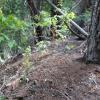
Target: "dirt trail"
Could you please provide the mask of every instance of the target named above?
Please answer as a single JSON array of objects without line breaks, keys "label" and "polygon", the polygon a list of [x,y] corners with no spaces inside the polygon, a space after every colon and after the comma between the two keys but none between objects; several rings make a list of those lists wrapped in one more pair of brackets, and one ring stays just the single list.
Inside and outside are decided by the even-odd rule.
[{"label": "dirt trail", "polygon": [[[29,80],[29,81],[21,83],[19,86],[13,89],[10,87],[2,89],[2,93],[8,98],[5,100],[100,100],[100,74],[99,65],[89,64],[87,65],[80,60],[78,59],[82,57],[82,56],[80,53],[75,51],[71,53],[66,53],[58,50],[58,52],[52,54],[45,57],[44,57],[38,61],[37,60],[37,64],[33,65],[31,69],[28,73],[27,77]],[[17,67],[13,67],[15,71],[15,73],[17,72],[19,65],[20,67],[20,62],[18,65],[17,63]],[[13,70],[10,69],[11,73]],[[0,75],[2,76],[1,73]],[[9,73],[8,75],[10,76]],[[34,57],[34,54],[33,55]],[[6,73],[7,75],[7,72]],[[13,76],[13,73],[12,74]],[[2,81],[1,82],[2,84]]]}]

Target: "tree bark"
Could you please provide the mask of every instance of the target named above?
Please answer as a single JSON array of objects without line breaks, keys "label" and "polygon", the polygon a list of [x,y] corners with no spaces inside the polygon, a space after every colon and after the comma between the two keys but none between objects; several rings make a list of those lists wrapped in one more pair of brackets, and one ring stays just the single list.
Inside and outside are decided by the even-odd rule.
[{"label": "tree bark", "polygon": [[90,34],[90,35],[87,41],[87,47],[86,60],[87,62],[100,63],[100,0],[97,0],[97,1],[94,8],[92,15],[91,23]]},{"label": "tree bark", "polygon": [[39,12],[36,6],[35,1],[31,0],[27,0],[29,7],[31,16],[35,16],[35,15],[39,14]]},{"label": "tree bark", "polygon": [[[32,21],[33,19],[35,23],[38,23],[38,20],[37,20],[33,17],[40,14],[40,12],[41,4],[42,0],[27,0],[29,6],[30,12],[32,19]],[[36,33],[37,39],[38,41],[42,41],[43,37],[42,39],[42,27],[41,26],[37,26],[36,29]]]}]

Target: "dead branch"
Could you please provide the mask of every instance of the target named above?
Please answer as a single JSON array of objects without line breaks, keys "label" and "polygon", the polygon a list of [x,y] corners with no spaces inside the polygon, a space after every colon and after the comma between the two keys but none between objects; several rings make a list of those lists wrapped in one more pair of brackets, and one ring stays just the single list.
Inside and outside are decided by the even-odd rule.
[{"label": "dead branch", "polygon": [[74,34],[81,39],[85,40],[86,38],[82,36],[81,35],[76,33],[67,23],[65,23],[69,30]]}]

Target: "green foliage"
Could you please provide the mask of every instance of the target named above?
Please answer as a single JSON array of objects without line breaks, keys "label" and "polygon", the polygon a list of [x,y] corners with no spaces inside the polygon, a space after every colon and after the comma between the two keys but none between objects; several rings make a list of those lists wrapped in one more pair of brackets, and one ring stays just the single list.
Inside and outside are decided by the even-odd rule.
[{"label": "green foliage", "polygon": [[66,9],[67,9],[67,11],[72,8],[74,1],[75,0],[63,0],[63,8]]},{"label": "green foliage", "polygon": [[65,38],[63,37],[66,36],[70,34],[69,30],[66,25],[65,22],[69,23],[69,21],[76,18],[76,16],[74,12],[67,12],[63,15],[59,16],[59,17],[62,21],[63,22],[59,25],[61,26],[60,30],[57,31],[59,31],[58,34],[61,38]]},{"label": "green foliage", "polygon": [[40,52],[45,50],[46,48],[47,50],[47,45],[49,45],[49,42],[45,41],[40,41],[42,42],[39,42],[36,44],[37,50],[38,51]]},{"label": "green foliage", "polygon": [[[45,0],[40,4],[41,11],[39,15],[33,16],[36,21],[36,22],[31,20],[29,8],[27,2],[27,0],[0,0],[0,6],[2,10],[0,10],[0,55],[3,55],[2,57],[0,57],[1,58],[5,58],[3,57],[5,51],[7,54],[7,50],[12,54],[16,53],[20,51],[25,51],[26,49],[28,45],[27,41],[30,34],[35,35],[33,34],[32,33],[33,29],[31,28],[38,26],[40,26],[44,29],[48,29],[42,32],[45,34],[50,34],[50,27],[51,25],[55,27],[57,30],[56,30],[58,37],[63,38],[68,35],[70,34],[70,33],[64,22],[66,21],[68,24],[70,20],[75,18],[79,20],[82,19],[84,19],[86,22],[90,17],[90,12],[88,11],[86,11],[83,15],[76,17],[75,13],[71,12],[72,5],[74,4],[75,0],[59,0],[59,1],[58,5],[55,5],[59,8],[61,8],[65,15],[59,15],[59,14],[52,17],[51,16],[51,7]],[[48,43],[44,41],[42,41],[36,44],[37,48],[37,51],[39,51],[43,50],[47,48]],[[27,59],[27,53],[25,52],[26,57]],[[59,21],[61,23],[58,25]],[[36,32],[34,28],[34,33]],[[59,27],[61,28],[57,28],[57,27],[61,26]],[[28,62],[29,61],[26,59],[27,60],[26,62]],[[57,20],[60,19],[60,21]],[[28,20],[28,22],[25,21]],[[20,20],[23,19],[25,20]],[[32,25],[34,26],[31,26]]]},{"label": "green foliage", "polygon": [[41,11],[40,14],[41,15],[37,15],[34,17],[36,21],[37,19],[38,21],[38,23],[33,23],[37,26],[47,27],[53,24],[54,25],[56,25],[57,21],[56,17],[51,17],[49,13],[45,11]]},{"label": "green foliage", "polygon": [[2,12],[2,10],[0,10],[0,49],[1,53],[2,53],[4,49],[9,49],[9,51],[12,51],[10,53],[14,52],[15,54],[19,49],[23,50],[25,50],[23,49],[27,47],[27,42],[28,36],[29,34],[27,33],[29,25],[27,25],[29,24],[19,19],[13,15],[9,15],[5,17],[5,16]]},{"label": "green foliage", "polygon": [[34,17],[36,21],[37,19],[38,21],[38,23],[35,23],[35,25],[44,27],[52,25],[56,25],[57,23],[57,17],[58,17],[63,20],[64,20],[65,17],[66,19],[66,21],[72,19],[74,19],[76,17],[74,12],[67,13],[66,12],[64,16],[60,15],[62,16],[56,16],[56,15],[53,17],[51,17],[49,13],[45,11],[41,11],[40,14],[41,15],[37,15]]},{"label": "green foliage", "polygon": [[68,44],[66,48],[67,49],[71,50],[72,49],[76,47],[74,44]]},{"label": "green foliage", "polygon": [[0,96],[0,100],[6,100],[6,98],[4,96]]},{"label": "green foliage", "polygon": [[76,17],[74,12],[71,12],[66,14],[66,18],[67,20],[74,19]]},{"label": "green foliage", "polygon": [[64,39],[64,34],[63,34],[60,32],[57,33],[58,37],[61,37],[59,38]]},{"label": "green foliage", "polygon": [[91,19],[91,12],[87,10],[86,10],[84,14],[83,13],[84,21],[87,21]]},{"label": "green foliage", "polygon": [[23,55],[23,63],[22,64],[25,70],[25,72],[31,67],[30,56],[31,52],[31,48],[29,47],[27,47],[24,52]]},{"label": "green foliage", "polygon": [[4,5],[6,1],[7,0],[0,0],[0,6],[1,8],[5,6]]},{"label": "green foliage", "polygon": [[[34,24],[35,26],[48,27],[52,25],[52,26],[56,26],[57,24],[57,20],[58,22],[57,18],[60,17],[58,18],[62,21],[60,25],[61,26],[60,30],[56,30],[60,32],[57,32],[59,37],[64,38],[64,35],[70,34],[70,33],[65,24],[64,21],[68,22],[72,19],[76,18],[76,16],[74,12],[66,12],[65,15],[58,15],[60,16],[56,15],[53,17],[50,16],[50,13],[49,13],[45,11],[41,11],[40,14],[41,15],[37,15],[33,18],[38,21],[35,23],[34,21]],[[67,31],[69,32],[66,32]]]},{"label": "green foliage", "polygon": [[83,15],[77,16],[77,18],[75,19],[80,20],[84,20],[86,23],[89,19],[90,21],[91,16],[91,12],[87,10],[86,9],[85,13],[81,14]]},{"label": "green foliage", "polygon": [[2,4],[4,4],[2,8],[2,9],[5,15],[6,14],[7,15],[12,14],[16,15],[16,16],[21,18],[25,18],[25,15],[26,17],[29,13],[28,8],[27,10],[27,5],[26,0],[1,0],[6,2]]}]

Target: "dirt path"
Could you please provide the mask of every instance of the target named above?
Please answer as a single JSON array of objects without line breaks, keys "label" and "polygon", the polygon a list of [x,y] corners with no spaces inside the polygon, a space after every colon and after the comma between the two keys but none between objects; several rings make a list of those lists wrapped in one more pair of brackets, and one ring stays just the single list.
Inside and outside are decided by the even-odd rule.
[{"label": "dirt path", "polygon": [[[2,91],[7,98],[6,100],[100,100],[100,72],[99,68],[100,66],[98,65],[89,64],[87,65],[80,60],[78,59],[82,57],[82,55],[81,54],[77,52],[69,53],[59,52],[59,49],[58,52],[54,53],[43,58],[39,60],[38,64],[33,65],[31,69],[28,73],[27,78],[30,80],[22,83],[17,86],[18,87],[12,88],[13,87],[3,88]],[[18,66],[17,69],[13,69],[15,70],[15,73],[18,69]],[[15,68],[17,67],[12,67]],[[11,69],[10,71],[12,72]],[[1,73],[0,75],[2,76]],[[19,63],[18,65],[20,65]]]}]

